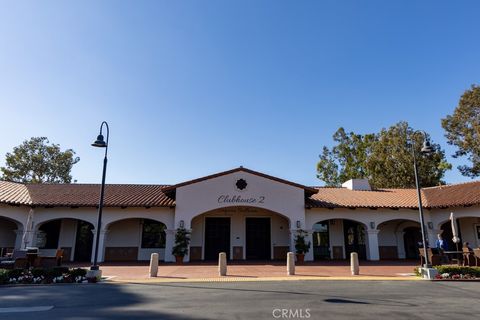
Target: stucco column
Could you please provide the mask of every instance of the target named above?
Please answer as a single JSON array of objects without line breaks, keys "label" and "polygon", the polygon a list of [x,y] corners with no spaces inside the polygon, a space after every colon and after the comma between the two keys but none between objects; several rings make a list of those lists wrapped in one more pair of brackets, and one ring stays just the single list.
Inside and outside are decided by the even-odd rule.
[{"label": "stucco column", "polygon": [[314,260],[313,247],[313,230],[305,230],[308,231],[307,241],[310,242],[309,250],[306,254],[305,257],[305,261],[312,261]]},{"label": "stucco column", "polygon": [[22,242],[23,237],[24,233],[25,232],[21,229],[17,229],[12,231],[16,234],[14,235],[16,235],[14,248],[17,249],[19,249],[24,248],[24,244]]},{"label": "stucco column", "polygon": [[397,231],[395,234],[396,238],[397,248],[398,258],[401,259],[405,259],[406,257],[405,247],[404,242],[404,236],[405,232],[403,231]]},{"label": "stucco column", "polygon": [[429,229],[427,223],[425,227],[426,237],[430,248],[434,248],[436,245],[437,236],[438,232],[437,232],[438,230]]},{"label": "stucco column", "polygon": [[380,260],[379,253],[378,240],[378,236],[379,230],[375,229],[369,229],[368,231],[367,229],[368,242],[368,246],[369,260],[374,261]]},{"label": "stucco column", "polygon": [[172,254],[172,250],[174,243],[174,238],[175,230],[173,229],[168,229],[164,231],[166,232],[165,254],[164,261],[167,262],[173,262],[175,261],[175,257]]},{"label": "stucco column", "polygon": [[296,253],[295,246],[295,238],[297,231],[296,229],[290,229],[290,252]]},{"label": "stucco column", "polygon": [[428,234],[428,238],[429,244],[431,248],[435,248],[436,246],[436,242],[438,238],[438,236],[437,235],[442,233],[442,230],[440,229],[428,229],[428,227],[427,226]]},{"label": "stucco column", "polygon": [[[97,262],[103,262],[104,260],[105,246],[105,242],[108,232],[108,230],[102,229],[104,230],[100,230],[99,244],[98,249],[98,257]],[[95,252],[96,234],[96,229],[92,229],[93,234],[94,232],[92,251],[91,261],[93,264]]]}]

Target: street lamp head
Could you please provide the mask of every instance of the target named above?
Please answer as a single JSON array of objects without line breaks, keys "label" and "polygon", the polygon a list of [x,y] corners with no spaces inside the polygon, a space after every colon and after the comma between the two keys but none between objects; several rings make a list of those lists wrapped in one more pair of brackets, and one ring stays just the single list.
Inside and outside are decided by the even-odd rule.
[{"label": "street lamp head", "polygon": [[92,144],[92,146],[97,147],[107,147],[107,143],[104,140],[104,136],[101,134],[100,133],[97,137],[96,141]]},{"label": "street lamp head", "polygon": [[427,139],[426,138],[423,144],[423,148],[422,146],[421,152],[424,154],[430,154],[434,152],[434,150],[430,143],[431,142]]}]

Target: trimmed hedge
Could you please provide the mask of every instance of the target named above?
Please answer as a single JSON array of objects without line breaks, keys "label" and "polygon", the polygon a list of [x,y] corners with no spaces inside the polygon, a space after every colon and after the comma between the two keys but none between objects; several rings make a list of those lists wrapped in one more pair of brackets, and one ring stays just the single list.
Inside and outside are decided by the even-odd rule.
[{"label": "trimmed hedge", "polygon": [[442,274],[447,273],[453,275],[455,274],[460,275],[469,275],[473,277],[480,278],[480,267],[457,266],[436,266],[434,268],[439,272],[437,273]]}]

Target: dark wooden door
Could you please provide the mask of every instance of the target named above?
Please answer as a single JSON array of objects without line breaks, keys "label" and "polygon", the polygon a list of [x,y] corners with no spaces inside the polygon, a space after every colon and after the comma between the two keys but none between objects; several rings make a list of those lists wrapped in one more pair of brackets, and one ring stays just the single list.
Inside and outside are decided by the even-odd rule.
[{"label": "dark wooden door", "polygon": [[227,259],[230,255],[230,218],[226,217],[219,218],[207,217],[205,220],[205,260],[218,260],[218,254],[221,252],[225,252],[227,255]]},{"label": "dark wooden door", "polygon": [[365,233],[365,229],[363,225],[357,222],[349,220],[344,220],[344,226],[345,246],[346,258],[349,259],[352,252],[357,252],[359,259],[366,259]]},{"label": "dark wooden door", "polygon": [[270,218],[246,218],[246,259],[265,260],[263,259],[270,260],[271,256]]},{"label": "dark wooden door", "polygon": [[78,220],[77,223],[77,231],[76,236],[74,257],[74,261],[81,262],[86,262],[91,261],[93,241],[93,225],[89,223],[84,221]]}]

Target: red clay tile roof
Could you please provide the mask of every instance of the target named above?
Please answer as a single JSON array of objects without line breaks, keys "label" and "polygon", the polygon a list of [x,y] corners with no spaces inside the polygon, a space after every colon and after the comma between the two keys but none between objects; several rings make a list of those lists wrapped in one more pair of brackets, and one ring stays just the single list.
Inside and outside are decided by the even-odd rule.
[{"label": "red clay tile roof", "polygon": [[480,181],[471,182],[435,187],[422,189],[424,196],[428,200],[427,205],[430,207],[440,208],[445,207],[470,206],[480,204]]},{"label": "red clay tile roof", "polygon": [[[414,209],[418,208],[418,202],[416,189],[378,189],[370,191],[356,191],[343,188],[326,188],[318,187],[319,192],[315,194],[306,200],[306,207],[315,208],[391,208],[395,209],[402,208],[409,208]],[[477,205],[480,204],[480,181],[426,188],[422,189],[422,203],[425,208],[440,208]]]},{"label": "red clay tile roof", "polygon": [[306,200],[306,206],[314,208],[339,208],[339,207],[354,208],[417,208],[418,206],[416,191],[415,189],[379,189],[371,191],[363,191],[351,190],[344,188],[318,188],[319,192]]},{"label": "red clay tile roof", "polygon": [[[0,203],[4,203],[16,205],[45,206],[93,207],[98,206],[100,190],[100,185],[94,184],[23,184],[0,181]],[[170,207],[175,205],[174,200],[166,196],[162,190],[166,185],[137,185],[115,184],[107,184],[105,188],[105,194],[104,205],[107,207]]]},{"label": "red clay tile roof", "polygon": [[31,205],[31,199],[26,186],[24,184],[11,182],[0,181],[0,203],[6,203],[16,205]]},{"label": "red clay tile roof", "polygon": [[[42,206],[97,207],[99,198],[100,185],[96,184],[24,184],[0,181],[0,203],[15,205]],[[355,191],[344,188],[332,188],[316,187],[317,193],[306,198],[305,207],[310,208],[388,208],[396,209],[403,208],[417,209],[418,205],[415,189],[381,189],[370,191]],[[175,201],[166,195],[166,190],[172,190],[171,186],[161,185],[136,185],[113,184],[106,185],[105,206],[110,207],[170,207],[175,206]],[[480,205],[480,181],[466,183],[427,188],[422,189],[422,200],[425,208],[439,208]]]}]

